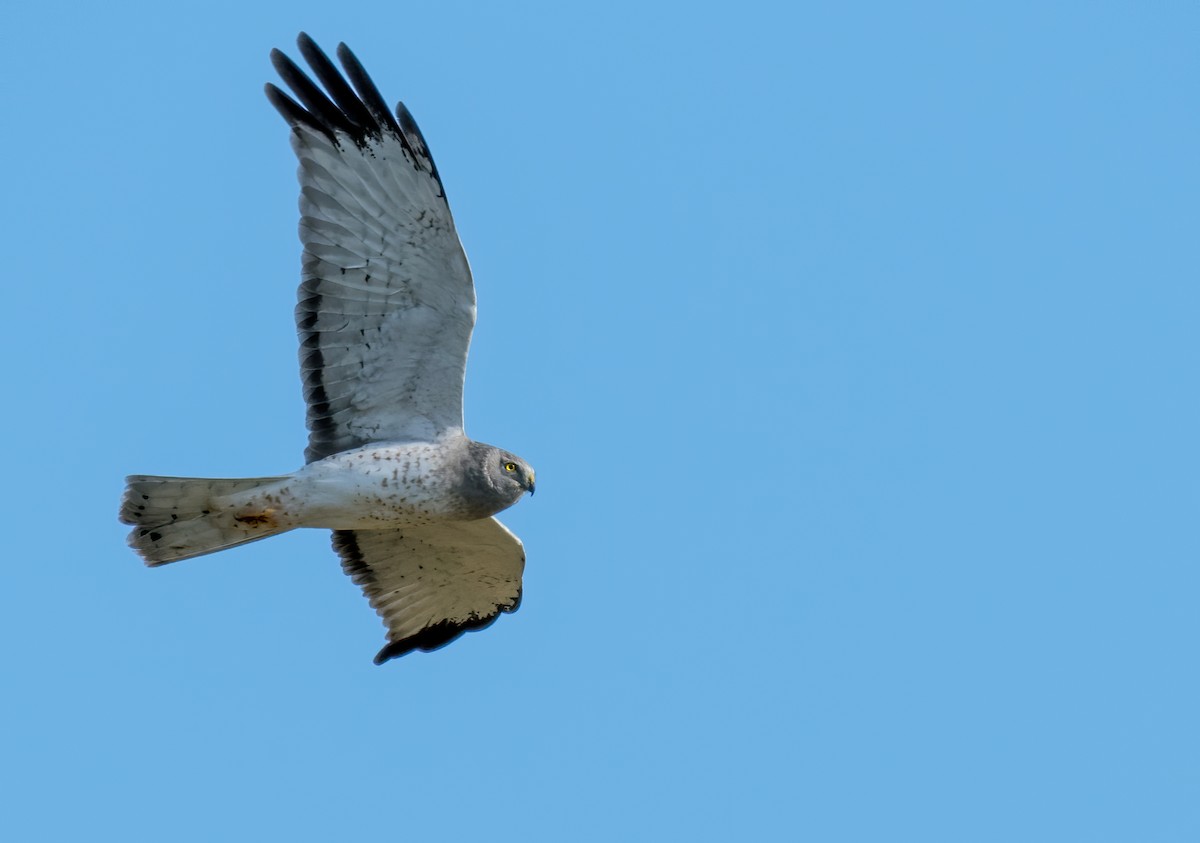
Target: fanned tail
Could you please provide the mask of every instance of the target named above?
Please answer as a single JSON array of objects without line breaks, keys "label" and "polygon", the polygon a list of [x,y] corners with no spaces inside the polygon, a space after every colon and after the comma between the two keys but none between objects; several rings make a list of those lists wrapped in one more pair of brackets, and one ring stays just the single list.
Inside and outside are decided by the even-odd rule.
[{"label": "fanned tail", "polygon": [[122,522],[133,526],[127,542],[151,567],[211,553],[285,532],[288,528],[279,526],[264,518],[238,518],[225,500],[230,496],[281,481],[283,477],[223,479],[165,477],[136,475],[128,477],[119,517]]}]

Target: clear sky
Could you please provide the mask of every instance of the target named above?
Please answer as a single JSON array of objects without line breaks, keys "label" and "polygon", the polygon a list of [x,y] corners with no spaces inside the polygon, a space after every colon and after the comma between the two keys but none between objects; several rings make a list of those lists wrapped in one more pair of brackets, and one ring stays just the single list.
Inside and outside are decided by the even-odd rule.
[{"label": "clear sky", "polygon": [[[22,841],[423,840],[1200,841],[1199,351],[1200,15],[1194,3],[376,3],[72,3],[8,0],[2,30],[2,117],[8,544],[0,589],[1,839]],[[434,151],[475,273],[480,307],[467,384],[468,433],[523,455],[538,469],[539,493],[503,516],[528,548],[523,608],[439,652],[372,666],[384,631],[318,531],[303,531],[200,560],[148,571],[127,548],[115,514],[125,473],[264,476],[300,466],[305,437],[292,312],[299,270],[295,170],[287,129],[262,95],[272,46],[291,51],[301,28],[328,49],[348,41],[391,101],[405,99]]]}]

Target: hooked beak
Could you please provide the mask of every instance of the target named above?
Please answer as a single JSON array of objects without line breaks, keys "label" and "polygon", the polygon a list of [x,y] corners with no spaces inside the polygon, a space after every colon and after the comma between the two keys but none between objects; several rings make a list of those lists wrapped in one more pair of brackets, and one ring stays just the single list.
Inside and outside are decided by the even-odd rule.
[{"label": "hooked beak", "polygon": [[535,492],[535,473],[531,470],[529,474],[528,481],[527,489],[530,495],[533,496]]}]

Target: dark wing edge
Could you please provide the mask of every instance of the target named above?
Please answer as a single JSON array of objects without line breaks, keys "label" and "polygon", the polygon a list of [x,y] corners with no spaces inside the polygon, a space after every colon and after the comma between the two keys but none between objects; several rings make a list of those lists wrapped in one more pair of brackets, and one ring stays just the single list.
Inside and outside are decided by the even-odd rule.
[{"label": "dark wing edge", "polygon": [[499,617],[501,612],[510,613],[519,608],[520,596],[518,595],[516,603],[509,607],[502,607],[496,614],[459,624],[444,622],[428,627],[418,634],[390,642],[377,653],[373,660],[375,665],[381,665],[392,659],[401,657],[416,650],[424,652],[432,652],[446,646],[467,632],[479,631],[492,625]]},{"label": "dark wing edge", "polygon": [[325,89],[321,90],[304,71],[284,53],[275,48],[270,55],[273,66],[295,99],[272,83],[266,83],[265,92],[268,99],[288,124],[298,131],[301,127],[322,134],[338,147],[346,137],[361,149],[382,138],[385,132],[400,140],[414,166],[426,172],[434,179],[443,198],[445,193],[439,172],[421,132],[411,114],[402,102],[398,102],[394,118],[377,87],[359,60],[346,44],[339,44],[337,54],[345,72],[345,77],[312,38],[302,31],[296,41],[301,54]]},{"label": "dark wing edge", "polygon": [[[403,268],[417,227],[403,192],[391,197],[386,192],[395,187],[396,167],[418,177],[425,189],[415,201],[432,200],[432,218],[446,221],[440,228],[422,227],[419,258],[451,263],[452,252],[467,266],[446,199],[445,190],[422,133],[402,102],[393,118],[377,88],[353,52],[342,43],[337,52],[344,74],[306,33],[299,34],[296,44],[313,77],[279,50],[272,50],[271,61],[291,96],[272,83],[265,86],[266,96],[293,130],[293,147],[301,161],[301,238],[305,246],[295,319],[300,340],[299,361],[310,436],[305,456],[308,463],[370,442],[418,435],[411,425],[423,426],[430,413],[449,416],[439,423],[461,426],[461,382],[456,399],[450,388],[413,407],[404,419],[393,413],[394,393],[409,379],[420,378],[429,361],[412,358],[407,368],[391,368],[395,380],[372,386],[380,387],[378,403],[363,403],[360,392],[367,379],[379,376],[364,372],[364,365],[394,364],[395,353],[366,342],[364,330],[378,332],[395,311],[387,296],[413,283],[413,279],[391,278],[388,261]],[[322,186],[308,193],[311,179],[326,179],[348,185],[363,177],[364,165],[375,185],[348,199],[326,195]],[[382,236],[390,254],[383,256],[383,279],[371,268],[359,265],[362,232],[371,238]],[[384,300],[360,297],[356,286],[375,281]],[[463,366],[474,316],[459,331]],[[338,232],[347,216],[360,215],[362,230]],[[434,332],[450,336],[454,317],[443,309],[445,323]],[[350,264],[330,258],[330,246],[354,256]],[[461,294],[474,298],[467,268]],[[305,217],[305,197],[315,210]],[[410,263],[419,274],[422,261]],[[359,320],[350,329],[348,319]]]},{"label": "dark wing edge", "polygon": [[[436,533],[453,526],[449,524],[435,527],[374,531],[335,530],[332,534],[333,549],[340,555],[344,572],[361,588],[388,628],[389,642],[375,655],[374,664],[379,665],[417,650],[431,652],[446,646],[466,633],[490,627],[502,614],[515,612],[521,604],[522,590],[520,571],[524,565],[525,556],[520,544],[497,520],[489,518],[479,522],[461,522],[473,529],[493,525],[514,542],[519,561],[515,584],[512,588],[491,594],[485,601],[478,601],[468,610],[455,612],[456,617],[439,619],[414,630],[396,631],[412,624],[405,624],[405,604],[416,602],[424,603],[446,596],[444,592],[454,588],[454,583],[432,584],[427,588],[415,583],[404,586],[399,585],[406,578],[419,580],[425,564],[433,565],[427,558],[403,560],[402,542],[407,538],[415,538],[424,544],[424,538],[431,530]],[[417,588],[412,599],[396,597],[404,588]],[[387,548],[394,544],[398,554],[380,554],[381,547]],[[463,551],[463,547],[450,548],[456,554]]]}]

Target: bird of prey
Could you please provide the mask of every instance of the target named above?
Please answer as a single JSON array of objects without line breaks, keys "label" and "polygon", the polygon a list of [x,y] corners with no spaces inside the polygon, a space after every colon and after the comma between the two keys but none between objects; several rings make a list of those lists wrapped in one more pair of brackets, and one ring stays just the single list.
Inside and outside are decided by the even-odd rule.
[{"label": "bird of prey", "polygon": [[375,658],[377,665],[415,650],[432,651],[518,607],[525,559],[522,543],[493,516],[536,488],[531,465],[508,451],[468,439],[464,432],[463,389],[468,346],[477,311],[472,276],[449,210],[440,176],[417,124],[401,102],[393,115],[360,62],[343,43],[337,51],[344,75],[308,35],[300,34],[298,49],[324,90],[280,50],[270,53],[273,65],[293,97],[268,82],[265,95],[291,128],[291,144],[299,162],[302,274],[295,313],[309,436],[305,466],[288,475],[240,479],[209,479],[136,475],[128,477],[119,520],[133,526],[127,542],[150,567],[220,551],[301,527],[327,528],[345,572],[359,585],[386,626],[388,642]]}]

